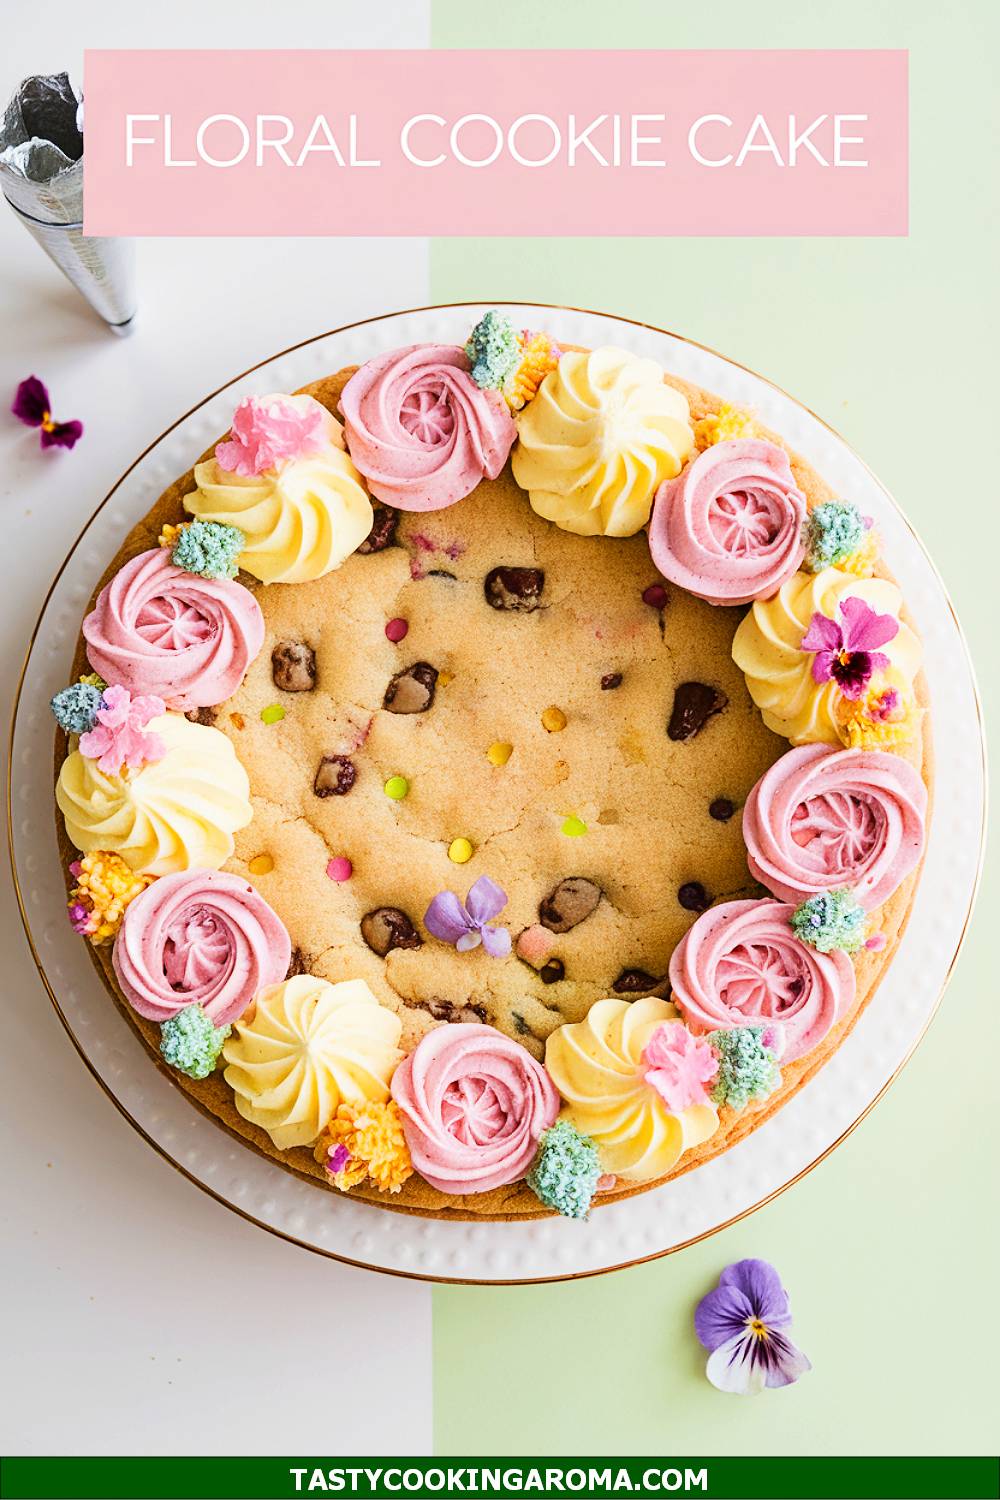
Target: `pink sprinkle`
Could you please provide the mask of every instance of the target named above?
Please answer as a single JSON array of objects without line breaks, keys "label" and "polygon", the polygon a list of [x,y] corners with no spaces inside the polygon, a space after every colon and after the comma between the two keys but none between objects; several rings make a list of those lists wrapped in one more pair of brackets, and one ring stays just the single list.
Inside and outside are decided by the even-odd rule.
[{"label": "pink sprinkle", "polygon": [[79,860],[75,860],[69,864],[69,873],[75,877],[79,877],[82,870],[82,865]]},{"label": "pink sprinkle", "polygon": [[642,601],[654,609],[661,610],[666,606],[668,597],[666,588],[661,584],[652,584],[642,592]]},{"label": "pink sprinkle", "polygon": [[326,1164],[327,1171],[334,1175],[344,1171],[351,1157],[344,1143],[338,1143],[334,1149],[329,1155]]},{"label": "pink sprinkle", "polygon": [[872,935],[865,943],[865,948],[870,951],[880,951],[885,948],[887,941],[886,937],[884,933],[879,932]]},{"label": "pink sprinkle", "polygon": [[408,633],[408,623],[404,618],[396,617],[389,620],[385,626],[385,636],[393,643],[401,642]]},{"label": "pink sprinkle", "polygon": [[600,1176],[596,1184],[596,1191],[601,1192],[607,1192],[613,1190],[617,1181],[617,1175],[605,1173]]},{"label": "pink sprinkle", "polygon": [[344,883],[352,878],[353,866],[350,860],[342,855],[330,859],[326,868],[326,873],[331,880],[337,883]]}]

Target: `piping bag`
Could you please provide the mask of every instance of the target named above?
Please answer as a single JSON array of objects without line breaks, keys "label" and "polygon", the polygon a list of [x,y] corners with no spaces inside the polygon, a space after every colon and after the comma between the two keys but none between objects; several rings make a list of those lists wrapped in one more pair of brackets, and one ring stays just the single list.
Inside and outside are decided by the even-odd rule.
[{"label": "piping bag", "polygon": [[83,104],[66,73],[32,76],[22,82],[0,116],[0,186],[10,206],[51,259],[116,334],[130,333],[136,311],[134,242],[118,237],[85,236],[83,232]]}]

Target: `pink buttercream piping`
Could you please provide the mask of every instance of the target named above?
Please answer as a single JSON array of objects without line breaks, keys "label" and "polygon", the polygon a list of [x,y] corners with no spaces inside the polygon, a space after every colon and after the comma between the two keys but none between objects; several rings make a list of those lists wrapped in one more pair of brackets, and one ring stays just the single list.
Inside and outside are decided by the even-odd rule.
[{"label": "pink buttercream piping", "polygon": [[499,476],[516,436],[516,426],[505,403],[496,392],[481,390],[471,378],[469,360],[462,349],[445,345],[418,345],[392,351],[364,364],[349,381],[340,398],[349,453],[376,498],[407,511],[429,511],[445,508],[466,496],[484,479]]},{"label": "pink buttercream piping", "polygon": [[786,1060],[791,1061],[814,1048],[849,1007],[855,994],[855,974],[850,958],[841,949],[825,954],[798,941],[788,925],[795,906],[769,900],[728,902],[709,909],[694,923],[673,952],[669,969],[673,1001],[693,1029],[703,1032],[750,1024],[780,1023],[784,1031]]},{"label": "pink buttercream piping", "polygon": [[789,750],[763,775],[751,791],[744,808],[743,829],[750,872],[778,898],[796,903],[821,892],[850,887],[863,908],[870,911],[888,899],[919,861],[923,849],[927,791],[919,772],[901,756],[880,752],[807,745]]},{"label": "pink buttercream piping", "polygon": [[167,549],[154,547],[127,562],[103,590],[83,625],[90,665],[108,681],[122,684],[135,693],[154,693],[178,711],[219,704],[234,694],[264,641],[264,621],[258,602],[242,584],[226,579],[206,579],[183,571],[171,562]]},{"label": "pink buttercream piping", "polygon": [[404,1130],[415,1169],[435,1188],[453,1195],[487,1191],[521,1179],[529,1170],[542,1132],[554,1122],[559,1110],[559,1096],[547,1073],[522,1046],[488,1026],[473,1024],[443,1025],[426,1034],[393,1074],[391,1092],[402,1113]]},{"label": "pink buttercream piping", "polygon": [[778,446],[754,438],[716,443],[692,460],[677,479],[664,481],[657,493],[649,529],[649,542],[652,559],[663,576],[709,603],[735,605],[773,596],[800,566],[805,550],[801,534],[806,514],[805,497],[796,486],[786,453]]},{"label": "pink buttercream piping", "polygon": [[247,881],[226,872],[198,869],[159,878],[128,905],[113,947],[113,964],[126,999],[142,1016],[160,1023],[194,1002],[200,1004],[215,1025],[221,1027],[237,1019],[260,989],[285,979],[291,955],[291,943],[285,927],[273,910]]}]

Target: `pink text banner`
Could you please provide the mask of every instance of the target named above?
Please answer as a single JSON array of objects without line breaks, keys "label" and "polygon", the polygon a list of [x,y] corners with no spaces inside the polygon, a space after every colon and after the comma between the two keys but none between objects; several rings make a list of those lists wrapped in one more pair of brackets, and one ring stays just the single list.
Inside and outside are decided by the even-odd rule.
[{"label": "pink text banner", "polygon": [[85,60],[85,231],[89,234],[206,235],[657,235],[893,236],[907,234],[907,55],[900,51],[119,51],[88,51]]}]

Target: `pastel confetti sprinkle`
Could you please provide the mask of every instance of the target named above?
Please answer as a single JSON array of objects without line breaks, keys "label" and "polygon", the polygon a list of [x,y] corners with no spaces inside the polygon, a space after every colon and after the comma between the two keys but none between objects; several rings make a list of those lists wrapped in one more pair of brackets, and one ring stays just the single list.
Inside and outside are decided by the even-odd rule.
[{"label": "pastel confetti sprinkle", "polygon": [[876,952],[881,951],[887,946],[887,939],[885,934],[881,932],[877,932],[868,938],[864,945],[866,950]]},{"label": "pastel confetti sprinkle", "polygon": [[338,856],[330,859],[326,867],[326,874],[333,882],[342,883],[349,881],[353,873],[353,866],[351,861],[344,856]]},{"label": "pastel confetti sprinkle", "polygon": [[393,643],[401,642],[406,636],[409,628],[408,623],[404,618],[396,617],[389,620],[385,626],[385,634],[388,640]]},{"label": "pastel confetti sprinkle", "polygon": [[541,716],[541,723],[547,732],[554,733],[564,730],[568,722],[565,714],[559,707],[551,706],[544,710]]},{"label": "pastel confetti sprinkle", "polygon": [[260,717],[265,724],[269,725],[280,722],[285,716],[285,709],[279,704],[273,704],[262,709]]},{"label": "pastel confetti sprinkle", "polygon": [[668,597],[666,588],[661,584],[652,584],[645,589],[642,594],[642,601],[654,609],[661,610],[666,606]]},{"label": "pastel confetti sprinkle", "polygon": [[506,742],[493,742],[487,749],[487,758],[494,767],[501,767],[507,764],[513,752],[513,745]]},{"label": "pastel confetti sprinkle", "polygon": [[457,864],[464,864],[470,860],[474,851],[473,845],[467,838],[459,837],[452,841],[448,849],[448,856],[451,861]]},{"label": "pastel confetti sprinkle", "polygon": [[250,873],[254,875],[265,875],[270,873],[274,868],[275,862],[271,854],[267,853],[261,853],[250,860],[248,866]]},{"label": "pastel confetti sprinkle", "polygon": [[575,815],[571,815],[566,818],[563,823],[561,829],[561,833],[566,836],[573,837],[578,837],[587,833],[588,829],[587,825],[582,819]]},{"label": "pastel confetti sprinkle", "polygon": [[409,792],[409,781],[401,775],[394,775],[387,780],[384,786],[385,794],[393,800],[403,800]]}]

